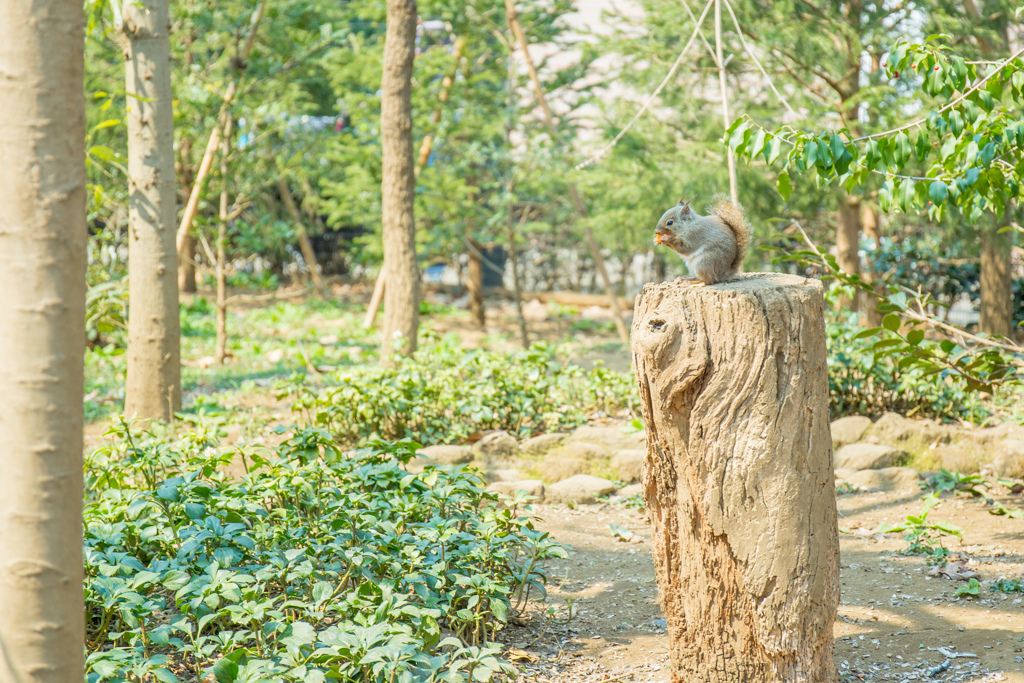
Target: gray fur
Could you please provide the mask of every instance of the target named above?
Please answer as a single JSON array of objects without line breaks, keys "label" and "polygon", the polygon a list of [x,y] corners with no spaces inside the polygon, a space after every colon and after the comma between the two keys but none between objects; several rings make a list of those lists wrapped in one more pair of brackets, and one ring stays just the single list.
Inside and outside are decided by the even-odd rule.
[{"label": "gray fur", "polygon": [[681,200],[679,204],[665,212],[659,221],[655,233],[661,236],[660,244],[668,246],[681,255],[688,267],[691,275],[708,285],[728,280],[734,276],[742,263],[749,237],[749,230],[741,209],[727,200],[717,199],[712,206],[710,215],[703,216],[696,213],[690,206],[690,202]]}]

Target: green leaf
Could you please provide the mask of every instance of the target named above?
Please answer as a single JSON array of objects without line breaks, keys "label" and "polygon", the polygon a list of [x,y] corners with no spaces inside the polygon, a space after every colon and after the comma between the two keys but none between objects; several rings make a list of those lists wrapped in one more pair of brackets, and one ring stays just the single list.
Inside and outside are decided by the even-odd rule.
[{"label": "green leaf", "polygon": [[239,666],[236,662],[222,658],[215,663],[212,668],[217,683],[234,683],[237,679],[239,671]]},{"label": "green leaf", "polygon": [[960,111],[954,110],[950,115],[949,120],[951,133],[956,137],[959,137],[964,127],[964,118]]},{"label": "green leaf", "polygon": [[909,213],[914,207],[914,199],[915,183],[913,179],[908,178],[901,181],[898,190],[899,205],[902,211]]},{"label": "green leaf", "polygon": [[930,200],[936,205],[944,203],[946,198],[947,188],[946,184],[942,181],[938,180],[931,183],[928,191]]},{"label": "green leaf", "polygon": [[179,680],[174,673],[167,669],[156,669],[152,671],[152,673],[155,679],[161,683],[179,683]]},{"label": "green leaf", "polygon": [[895,139],[895,149],[894,156],[895,162],[898,167],[904,166],[909,159],[911,154],[910,141],[908,135],[904,132],[900,132]]},{"label": "green leaf", "polygon": [[748,153],[750,158],[754,158],[764,150],[766,138],[766,134],[765,130],[759,128],[754,134],[753,132],[751,143],[748,148]]},{"label": "green leaf", "polygon": [[783,171],[779,175],[777,179],[777,187],[778,191],[784,200],[788,200],[791,195],[793,189],[790,183],[790,178],[787,172]]},{"label": "green leaf", "polygon": [[909,331],[907,335],[907,339],[910,344],[915,346],[920,344],[920,343],[924,338],[924,332],[919,329],[914,329]]},{"label": "green leaf", "polygon": [[747,121],[743,121],[740,125],[735,128],[729,140],[729,146],[739,154],[739,149],[745,140],[745,137],[749,128],[749,125]]},{"label": "green leaf", "polygon": [[766,146],[764,152],[767,164],[772,165],[779,157],[781,150],[781,139],[777,137],[773,137]]},{"label": "green leaf", "polygon": [[899,330],[901,323],[900,317],[894,313],[889,313],[883,317],[882,324],[884,328],[892,332],[896,332]]},{"label": "green leaf", "polygon": [[89,154],[105,161],[111,161],[116,160],[118,155],[115,151],[108,147],[100,145],[96,145],[89,148]]}]

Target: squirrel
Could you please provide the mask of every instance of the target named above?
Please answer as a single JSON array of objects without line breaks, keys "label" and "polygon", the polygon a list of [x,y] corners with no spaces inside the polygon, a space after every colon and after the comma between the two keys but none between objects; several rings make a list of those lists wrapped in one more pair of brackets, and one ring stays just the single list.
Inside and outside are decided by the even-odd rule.
[{"label": "squirrel", "polygon": [[668,246],[682,256],[691,274],[696,276],[695,286],[710,285],[730,279],[736,274],[744,259],[750,238],[750,228],[742,208],[723,196],[717,196],[712,201],[709,215],[703,216],[696,213],[690,206],[690,200],[680,200],[679,204],[665,212],[659,221],[655,231],[655,244]]}]

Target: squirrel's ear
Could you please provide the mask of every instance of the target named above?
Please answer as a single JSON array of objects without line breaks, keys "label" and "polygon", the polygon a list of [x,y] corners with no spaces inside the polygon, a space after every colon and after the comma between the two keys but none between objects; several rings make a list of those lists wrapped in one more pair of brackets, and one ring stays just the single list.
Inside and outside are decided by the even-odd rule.
[{"label": "squirrel's ear", "polygon": [[685,206],[689,203],[685,198],[681,198],[679,201],[678,205],[681,206]]}]

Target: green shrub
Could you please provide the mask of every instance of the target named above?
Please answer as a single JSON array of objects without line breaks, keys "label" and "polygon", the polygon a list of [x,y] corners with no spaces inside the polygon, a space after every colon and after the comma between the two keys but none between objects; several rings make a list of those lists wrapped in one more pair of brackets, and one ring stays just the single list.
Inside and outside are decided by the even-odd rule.
[{"label": "green shrub", "polygon": [[[205,681],[213,673],[218,683],[268,681],[487,681],[497,673],[514,671],[490,641],[512,610],[532,595],[544,596],[544,560],[565,553],[520,512],[521,498],[500,509],[475,473],[456,467],[428,467],[419,475],[403,469],[418,447],[414,442],[378,443],[345,455],[322,429],[300,429],[274,452],[217,449],[207,434],[190,434],[177,449],[154,437],[143,440],[123,422],[110,429],[115,441],[86,459],[86,491],[96,492],[85,506],[85,594],[87,634],[87,681]],[[244,466],[245,475],[232,480],[225,472],[232,461]]]},{"label": "green shrub", "polygon": [[327,429],[340,442],[351,446],[378,439],[394,440],[408,437],[423,443],[456,443],[478,430],[503,429],[520,438],[547,432],[570,429],[585,423],[592,413],[631,414],[637,411],[638,401],[633,377],[598,366],[588,372],[575,365],[559,363],[554,349],[541,343],[509,354],[480,350],[465,350],[452,341],[428,341],[413,358],[398,360],[392,368],[366,367],[340,373],[335,385],[319,389],[308,384],[303,377],[295,377],[284,386],[282,394],[294,397],[293,409],[301,411],[312,425]]},{"label": "green shrub", "polygon": [[938,375],[922,377],[923,371],[917,367],[899,370],[899,357],[886,357],[876,358],[870,349],[876,340],[856,337],[865,329],[856,324],[856,314],[845,314],[840,316],[830,316],[827,325],[827,345],[830,405],[830,411],[833,419],[850,414],[858,414],[876,418],[887,412],[891,412],[950,420],[958,418],[976,419],[986,414],[984,408],[979,406],[974,393],[966,391],[959,385]]}]

